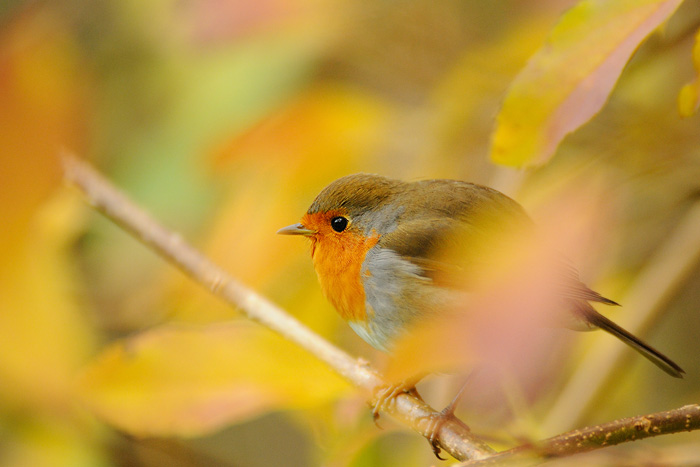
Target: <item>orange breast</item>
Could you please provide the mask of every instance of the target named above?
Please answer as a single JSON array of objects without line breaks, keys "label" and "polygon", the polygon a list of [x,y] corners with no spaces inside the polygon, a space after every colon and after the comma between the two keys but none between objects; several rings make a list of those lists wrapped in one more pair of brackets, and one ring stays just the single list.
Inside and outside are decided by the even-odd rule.
[{"label": "orange breast", "polygon": [[[368,319],[365,304],[365,295],[361,280],[361,268],[367,252],[377,243],[380,235],[374,235],[367,237],[348,231],[337,233],[330,231],[326,232],[316,227],[319,233],[313,240],[312,251],[313,262],[324,294],[344,320],[362,322]],[[302,222],[305,226],[313,223],[308,219],[304,219]]]}]

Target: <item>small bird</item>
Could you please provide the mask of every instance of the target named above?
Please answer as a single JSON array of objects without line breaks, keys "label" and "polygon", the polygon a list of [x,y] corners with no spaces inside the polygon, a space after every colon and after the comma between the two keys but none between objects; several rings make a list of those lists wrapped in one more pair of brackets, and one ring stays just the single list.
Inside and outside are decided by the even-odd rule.
[{"label": "small bird", "polygon": [[[280,229],[279,234],[304,236],[310,239],[312,259],[324,294],[341,316],[361,338],[379,350],[390,351],[393,343],[413,326],[436,315],[489,264],[491,250],[472,245],[489,245],[488,238],[498,233],[530,228],[531,221],[520,204],[495,189],[462,181],[441,179],[405,182],[370,174],[354,174],[337,179],[321,191],[299,223]],[[672,377],[681,378],[684,372],[675,362],[596,311],[589,302],[613,305],[617,303],[600,295],[581,282],[575,269],[562,261],[560,293],[570,315],[569,326],[576,330],[603,329],[631,347]]]},{"label": "small bird", "polygon": [[[493,240],[495,236],[513,241],[532,229],[533,223],[519,204],[495,189],[462,181],[441,179],[405,182],[370,174],[354,174],[337,179],[321,191],[299,223],[279,229],[278,234],[305,236],[310,239],[312,260],[324,294],[341,316],[361,338],[377,349],[390,353],[394,343],[417,325],[430,321],[460,301],[481,276],[487,274],[497,255],[503,256],[503,244]],[[555,289],[565,317],[561,322],[575,330],[603,329],[634,349],[669,375],[682,379],[684,371],[672,360],[596,311],[589,302],[619,305],[585,286],[573,267],[563,260],[556,271]],[[415,392],[414,382],[390,387],[378,399],[378,406],[403,391]],[[436,441],[441,422],[437,421],[429,440],[437,457],[441,459]],[[451,416],[461,392],[442,413],[443,418]]]},{"label": "small bird", "polygon": [[[533,228],[533,223],[519,204],[496,189],[456,180],[428,180],[405,182],[369,174],[354,174],[336,180],[321,191],[299,223],[280,229],[279,234],[304,236],[310,239],[312,260],[324,294],[342,317],[362,339],[379,350],[390,352],[394,343],[417,325],[424,324],[449,311],[493,268],[493,264],[503,260],[503,251],[510,252],[503,242],[521,239]],[[585,286],[573,267],[561,259],[551,286],[563,311],[558,321],[575,330],[603,329],[634,349],[669,375],[682,379],[684,371],[669,358],[596,311],[590,302],[619,305]],[[378,396],[374,411],[376,418],[380,406],[404,390],[416,394],[413,384],[420,378],[391,386]],[[463,389],[437,419],[429,440],[438,459],[437,433],[445,419],[451,417]]]}]

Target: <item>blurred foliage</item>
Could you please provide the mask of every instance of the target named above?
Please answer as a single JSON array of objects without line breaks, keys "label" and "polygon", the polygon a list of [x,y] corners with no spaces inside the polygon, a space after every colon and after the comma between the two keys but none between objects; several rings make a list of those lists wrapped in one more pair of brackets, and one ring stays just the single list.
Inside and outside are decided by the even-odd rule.
[{"label": "blurred foliage", "polygon": [[690,117],[697,111],[700,104],[700,29],[695,37],[695,45],[693,48],[693,58],[696,74],[695,80],[682,87],[679,96],[679,111],[683,117]]},{"label": "blurred foliage", "polygon": [[679,0],[634,1],[583,1],[567,12],[551,32],[544,46],[529,60],[528,64],[513,82],[498,118],[498,124],[493,137],[492,157],[496,162],[516,166],[525,166],[544,162],[550,158],[563,138],[588,120],[600,110],[630,57],[642,40],[668,18],[683,1]]},{"label": "blurred foliage", "polygon": [[[426,465],[435,462],[425,441],[382,418],[383,431],[374,427],[364,398],[310,356],[240,318],[85,205],[76,193],[61,186],[57,154],[63,146],[84,155],[164,224],[179,231],[237,277],[286,308],[319,333],[352,352],[382,363],[384,359],[354,335],[321,296],[305,244],[275,235],[276,229],[298,220],[318,191],[333,179],[360,170],[400,178],[459,178],[497,187],[522,202],[542,226],[576,224],[560,245],[579,267],[585,281],[613,300],[624,295],[698,198],[700,183],[700,117],[693,113],[698,101],[685,84],[697,90],[699,1],[689,0],[633,54],[603,108],[592,120],[566,138],[547,165],[524,173],[495,165],[488,159],[496,117],[516,76],[552,33],[560,18],[576,1],[500,0],[485,2],[261,0],[165,0],[153,1],[59,0],[3,2],[0,12],[0,260],[0,462],[4,465]],[[641,358],[619,370],[615,384],[587,418],[590,423],[666,409],[697,401],[700,388],[699,298],[700,275],[697,265],[668,303],[650,341],[676,359],[689,373],[684,381],[671,380]],[[475,431],[504,446],[543,435],[540,423],[587,349],[608,336],[563,333],[565,343],[546,355],[547,376],[522,391],[473,391],[459,412]],[[598,453],[603,464],[633,453],[640,460],[648,453],[667,462],[699,462],[696,433],[651,440]],[[419,386],[434,407],[451,399],[451,383],[432,377]],[[625,307],[607,313],[621,324],[636,311]],[[536,99],[520,110],[533,118],[543,109]],[[584,61],[573,60],[564,67],[585,73]]]}]

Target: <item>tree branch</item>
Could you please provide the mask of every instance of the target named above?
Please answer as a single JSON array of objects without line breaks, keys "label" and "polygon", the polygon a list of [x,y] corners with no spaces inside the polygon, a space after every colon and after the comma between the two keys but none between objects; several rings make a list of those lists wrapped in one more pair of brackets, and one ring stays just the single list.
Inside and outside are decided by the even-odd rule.
[{"label": "tree branch", "polygon": [[605,447],[652,437],[686,431],[692,431],[700,428],[700,405],[694,404],[676,409],[647,415],[625,418],[598,425],[572,431],[541,441],[535,445],[527,446],[522,446],[499,453],[482,460],[471,461],[461,464],[462,466],[479,467],[513,461],[532,460],[566,456],[586,452]]},{"label": "tree branch", "polygon": [[[91,205],[195,281],[229,304],[240,310],[253,320],[269,328],[305,349],[327,364],[349,382],[374,394],[379,387],[387,385],[367,363],[354,358],[331,344],[302,324],[283,310],[233,278],[184,241],[179,235],[168,230],[159,224],[143,210],[138,207],[87,163],[65,152],[62,156],[65,180],[79,189]],[[467,426],[455,419],[447,421],[439,433],[439,445],[458,460],[481,459],[495,452],[471,433]],[[386,408],[387,413],[426,437],[430,426],[428,417],[436,412],[423,401],[408,394],[402,394],[395,398]]]},{"label": "tree branch", "polygon": [[[188,244],[178,235],[161,226],[98,173],[88,164],[68,154],[63,154],[64,176],[67,182],[77,187],[94,207],[215,295],[243,312],[251,319],[271,329],[305,349],[327,364],[352,384],[373,393],[386,382],[366,363],[352,357],[323,339],[283,310],[234,279]],[[498,453],[471,434],[467,426],[455,419],[447,421],[439,433],[439,445],[458,460],[471,460],[463,465],[480,466],[509,461],[536,461],[551,457],[560,457],[645,438],[684,431],[700,429],[700,405],[689,405],[674,410],[642,416],[627,418],[562,434],[534,444],[521,446]],[[387,413],[422,435],[427,437],[430,424],[428,417],[436,412],[423,401],[408,394],[402,394],[385,408]]]}]

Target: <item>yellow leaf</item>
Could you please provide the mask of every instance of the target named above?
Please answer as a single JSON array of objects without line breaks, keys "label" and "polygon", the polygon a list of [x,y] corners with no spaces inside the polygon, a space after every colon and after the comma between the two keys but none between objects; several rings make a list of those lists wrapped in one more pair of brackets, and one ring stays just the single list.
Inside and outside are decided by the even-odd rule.
[{"label": "yellow leaf", "polygon": [[565,14],[551,32],[545,44],[531,59],[512,84],[499,115],[492,140],[491,157],[497,163],[518,167],[546,162],[553,154],[564,137],[590,119],[601,109],[629,58],[643,40],[675,11],[683,0],[586,0],[579,3]]},{"label": "yellow leaf", "polygon": [[103,452],[98,430],[91,432],[87,427],[93,428],[92,425],[76,423],[75,412],[69,417],[50,417],[45,416],[32,418],[26,417],[19,423],[14,418],[13,423],[5,424],[3,428],[12,427],[3,432],[3,442],[2,465],[7,466],[79,466],[106,467],[113,465],[108,454]]},{"label": "yellow leaf", "polygon": [[696,71],[696,76],[695,80],[683,86],[679,94],[678,99],[679,112],[682,117],[686,118],[695,114],[700,106],[700,28],[695,36],[695,43],[692,54],[694,66]]},{"label": "yellow leaf", "polygon": [[18,403],[28,403],[38,408],[66,404],[71,394],[73,377],[90,353],[93,341],[88,321],[76,298],[75,290],[77,282],[70,255],[78,218],[79,199],[64,192],[34,214],[25,245],[17,246],[11,265],[0,261],[0,352],[0,374],[7,383],[0,387],[0,396]]},{"label": "yellow leaf", "polygon": [[347,383],[311,355],[289,342],[252,323],[236,322],[205,327],[166,326],[112,345],[87,367],[80,381],[81,392],[86,403],[94,412],[121,429],[138,436],[197,436],[273,409],[303,408],[329,402],[347,388]]}]

